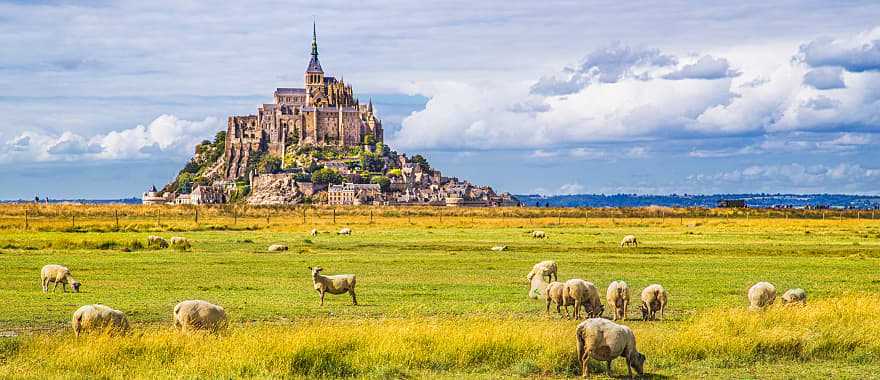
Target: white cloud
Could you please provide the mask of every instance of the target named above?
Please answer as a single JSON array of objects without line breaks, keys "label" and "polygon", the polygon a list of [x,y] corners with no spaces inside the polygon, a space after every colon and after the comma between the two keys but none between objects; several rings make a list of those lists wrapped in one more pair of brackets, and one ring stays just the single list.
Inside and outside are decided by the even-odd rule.
[{"label": "white cloud", "polygon": [[688,176],[688,180],[700,184],[710,184],[724,186],[743,184],[766,186],[781,189],[798,189],[803,190],[834,187],[840,189],[853,189],[857,186],[872,186],[880,182],[880,169],[874,168],[865,168],[858,164],[841,163],[836,165],[806,165],[794,163],[778,165],[753,165],[746,168],[706,175],[700,174]]},{"label": "white cloud", "polygon": [[731,68],[726,58],[716,58],[710,55],[705,55],[695,62],[691,64],[684,65],[679,69],[663,76],[663,78],[675,80],[690,79],[719,79],[727,77],[734,77],[740,74],[738,71]]},{"label": "white cloud", "polygon": [[557,193],[563,195],[580,194],[584,192],[585,188],[581,185],[577,183],[571,183],[567,184],[563,184],[559,189]]},{"label": "white cloud", "polygon": [[837,89],[846,88],[843,77],[843,70],[838,67],[822,67],[808,71],[804,76],[804,84],[811,86],[819,90]]},{"label": "white cloud", "polygon": [[831,38],[821,38],[802,45],[798,58],[812,67],[820,67],[824,66],[839,67],[851,72],[880,71],[880,27],[871,30],[846,38],[835,39]]},{"label": "white cloud", "polygon": [[204,139],[210,138],[225,127],[215,118],[207,118],[201,121],[181,120],[171,115],[163,115],[158,117],[147,126],[139,125],[133,128],[96,135],[88,138],[66,131],[58,135],[35,132],[22,132],[0,146],[0,162],[23,162],[93,160],[104,160],[184,158],[192,154],[195,145]]}]

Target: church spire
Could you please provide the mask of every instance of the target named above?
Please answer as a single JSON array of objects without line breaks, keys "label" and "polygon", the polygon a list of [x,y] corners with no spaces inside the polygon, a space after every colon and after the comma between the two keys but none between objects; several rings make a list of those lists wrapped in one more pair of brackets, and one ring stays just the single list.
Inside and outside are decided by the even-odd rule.
[{"label": "church spire", "polygon": [[316,32],[316,24],[317,23],[313,22],[313,38],[311,46],[311,58],[308,66],[306,72],[309,73],[323,73],[323,70],[318,59],[318,50]]},{"label": "church spire", "polygon": [[311,48],[311,54],[313,58],[317,59],[318,53],[317,41],[316,34],[316,23],[317,22],[313,21],[313,38]]}]

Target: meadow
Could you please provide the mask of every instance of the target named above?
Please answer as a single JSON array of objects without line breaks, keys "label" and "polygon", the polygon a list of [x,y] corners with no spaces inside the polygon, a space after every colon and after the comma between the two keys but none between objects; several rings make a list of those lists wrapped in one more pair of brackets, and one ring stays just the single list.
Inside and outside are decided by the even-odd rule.
[{"label": "meadow", "polygon": [[[560,279],[584,278],[603,290],[611,280],[626,279],[636,300],[641,289],[651,283],[662,283],[671,294],[666,321],[639,322],[638,308],[631,308],[626,322],[636,333],[639,350],[647,355],[647,378],[868,378],[880,376],[880,220],[868,213],[845,212],[654,209],[407,209],[377,208],[319,209],[201,208],[163,208],[140,206],[6,206],[0,209],[0,378],[187,378],[274,377],[459,378],[540,377],[561,378],[577,376],[574,330],[578,322],[545,313],[543,301],[527,299],[526,275],[536,261],[557,260]],[[228,330],[219,336],[179,333],[171,328],[171,308],[183,299],[204,299],[224,306],[232,322]],[[74,337],[68,322],[76,307],[98,302],[125,311],[134,329],[126,335]],[[808,291],[807,307],[775,307],[760,313],[746,311],[746,290],[757,281],[772,281],[780,293],[797,286]],[[327,274],[354,273],[358,279],[358,306],[352,306],[348,295],[329,296],[320,308],[307,266],[322,266]],[[39,268],[48,263],[66,264],[82,284],[81,293],[42,293],[39,284]],[[193,244],[191,251],[145,248],[147,235],[186,236]],[[636,234],[643,244],[636,248],[620,248],[618,243],[625,234]],[[265,250],[273,242],[289,245],[288,252],[270,253]],[[623,359],[614,362],[614,376],[626,375]],[[529,231],[546,230],[548,239],[532,239]],[[353,236],[336,236],[340,227],[352,227]],[[491,252],[490,246],[507,244],[509,251]],[[312,227],[322,232],[316,237],[306,235]],[[604,376],[604,365],[593,364],[594,369]]]}]

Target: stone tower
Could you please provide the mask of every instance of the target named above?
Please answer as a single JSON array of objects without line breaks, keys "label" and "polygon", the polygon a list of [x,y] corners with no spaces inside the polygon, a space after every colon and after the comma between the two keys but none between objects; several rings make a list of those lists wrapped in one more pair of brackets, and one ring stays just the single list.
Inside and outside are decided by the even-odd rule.
[{"label": "stone tower", "polygon": [[307,98],[306,104],[312,106],[318,105],[324,101],[324,85],[325,87],[324,73],[318,58],[318,50],[316,34],[316,26],[313,22],[313,40],[311,46],[311,58],[305,73],[305,87]]}]

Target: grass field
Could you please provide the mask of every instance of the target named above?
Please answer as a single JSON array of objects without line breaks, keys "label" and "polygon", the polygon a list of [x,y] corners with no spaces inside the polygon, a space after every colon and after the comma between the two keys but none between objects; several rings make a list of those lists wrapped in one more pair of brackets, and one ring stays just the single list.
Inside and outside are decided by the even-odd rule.
[{"label": "grass field", "polygon": [[[636,322],[638,308],[631,308],[627,324],[635,330],[639,349],[648,356],[646,371],[654,378],[872,378],[880,374],[880,219],[717,217],[592,218],[566,217],[570,211],[540,210],[517,216],[516,210],[483,210],[445,216],[429,211],[384,212],[371,219],[363,209],[338,215],[335,224],[327,212],[304,223],[296,212],[272,216],[268,223],[258,210],[230,220],[207,212],[198,225],[186,211],[168,210],[159,222],[148,211],[117,223],[84,207],[63,206],[63,211],[46,207],[31,214],[26,231],[17,213],[0,211],[0,296],[0,336],[0,363],[0,378],[167,377],[450,377],[492,378],[530,376],[567,377],[576,375],[574,332],[577,322],[545,314],[542,301],[528,300],[525,276],[535,262],[551,258],[559,263],[561,279],[584,278],[603,290],[612,279],[625,279],[636,294],[647,284],[662,283],[671,294],[666,322]],[[183,335],[171,330],[171,307],[182,299],[205,299],[225,307],[233,324],[222,336]],[[134,330],[124,337],[92,336],[75,339],[68,325],[71,314],[80,304],[103,303],[126,312]],[[765,313],[746,312],[746,291],[754,282],[772,281],[781,293],[792,286],[806,289],[810,299],[806,308],[775,308]],[[351,306],[349,295],[329,296],[321,309],[307,266],[321,265],[327,274],[356,273],[359,306]],[[38,269],[48,263],[65,264],[82,283],[82,293],[41,293]],[[140,249],[136,243],[152,235],[188,237],[194,243],[191,251]],[[624,234],[636,234],[643,244],[636,249],[616,246]],[[288,253],[267,253],[266,247],[276,242],[289,245]],[[531,239],[527,233],[537,228],[547,232],[548,239]],[[353,228],[353,236],[337,236],[334,232],[345,225]],[[626,374],[623,360],[616,361],[615,376]],[[509,252],[488,251],[496,243],[510,246]],[[322,234],[309,238],[306,232],[316,226]],[[135,216],[141,207],[120,209]]]}]

